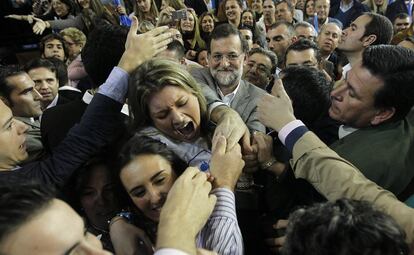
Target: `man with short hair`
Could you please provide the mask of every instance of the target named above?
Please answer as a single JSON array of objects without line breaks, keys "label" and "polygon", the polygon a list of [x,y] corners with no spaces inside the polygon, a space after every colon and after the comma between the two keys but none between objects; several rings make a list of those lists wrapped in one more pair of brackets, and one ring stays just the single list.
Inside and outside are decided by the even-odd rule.
[{"label": "man with short hair", "polygon": [[307,22],[301,21],[303,22],[297,22],[294,26],[295,34],[296,38],[301,39],[307,39],[312,41],[316,41],[315,40],[317,36],[317,33],[315,29],[312,25]]},{"label": "man with short hair", "polygon": [[96,237],[87,231],[83,219],[66,203],[60,199],[56,199],[53,191],[46,186],[38,185],[21,184],[16,186],[0,186],[0,204],[2,208],[0,215],[0,254],[31,254],[35,255],[46,254],[68,254],[73,253],[80,254],[84,253],[98,255],[109,255],[110,253],[103,250],[102,245]]},{"label": "man with short hair", "polygon": [[283,61],[286,50],[296,39],[294,34],[294,30],[293,25],[287,22],[281,21],[283,22],[278,22],[271,26],[268,31],[266,35],[266,39],[268,44],[268,48],[276,54],[279,62],[278,65],[280,67],[284,65]]},{"label": "man with short hair", "polygon": [[293,24],[297,21],[293,19],[294,15],[294,11],[295,9],[291,2],[286,0],[279,0],[281,1],[277,1],[275,5],[275,13],[276,21],[285,21],[289,23]]},{"label": "man with short hair", "polygon": [[393,22],[394,35],[401,31],[402,31],[408,28],[411,24],[411,19],[408,14],[404,13],[397,14]]},{"label": "man with short hair", "polygon": [[49,58],[54,57],[62,61],[65,61],[67,57],[67,51],[64,38],[58,34],[56,34],[52,33],[52,34],[47,35],[42,38],[40,44],[41,57],[44,58]]},{"label": "man with short hair", "polygon": [[354,64],[343,81],[331,94],[332,105],[329,110],[330,117],[344,124],[339,130],[339,141],[331,145],[332,149],[356,166],[369,179],[397,195],[401,194],[413,177],[414,158],[413,154],[414,135],[412,123],[406,117],[414,103],[414,51],[400,47],[386,45],[370,46],[363,51],[361,60]]},{"label": "man with short hair", "polygon": [[321,52],[322,57],[328,60],[330,60],[331,56],[334,52],[337,47],[338,47],[342,32],[342,31],[338,26],[337,24],[333,23],[327,23],[322,26],[319,34],[316,41]]},{"label": "man with short hair", "polygon": [[289,46],[286,52],[285,57],[285,67],[294,66],[304,66],[317,69],[325,73],[327,79],[330,81],[334,78],[333,68],[334,68],[333,64],[329,61],[322,58],[320,51],[316,44],[312,41],[305,39],[300,39]]},{"label": "man with short hair", "polygon": [[318,33],[322,25],[329,23],[335,23],[342,29],[343,26],[341,22],[337,19],[330,17],[329,18],[330,8],[330,0],[316,0],[314,3],[314,8],[317,16],[317,20],[318,24],[315,24],[314,19],[313,17],[308,20],[309,23],[313,25],[316,30],[316,25],[318,28]]},{"label": "man with short hair", "polygon": [[27,125],[28,129],[26,133],[27,134],[26,141],[26,146],[29,157],[25,162],[30,162],[39,158],[43,155],[43,146],[41,141],[40,124],[37,119],[42,113],[40,101],[42,97],[34,87],[34,83],[27,73],[19,69],[20,68],[9,66],[11,67],[2,67],[0,71],[0,98],[11,110],[14,117]]},{"label": "man with short hair", "polygon": [[[211,88],[222,101],[238,112],[244,122],[251,131],[256,131],[265,132],[265,128],[257,119],[257,104],[261,97],[267,92],[242,79],[243,67],[246,57],[248,47],[246,42],[237,29],[233,26],[229,24],[222,24],[214,28],[211,35],[211,40],[208,46],[209,56],[209,68],[197,69],[193,69],[191,73],[195,79],[201,86]],[[258,195],[253,186],[253,177],[250,173],[257,170],[258,166],[257,161],[257,151],[243,151],[243,158],[246,162],[246,166],[242,174],[236,187],[236,192],[238,216],[242,233],[251,235],[249,237],[244,236],[246,252],[248,254],[257,242],[258,233],[251,234],[257,231],[257,220],[252,220],[252,218],[258,219]]]},{"label": "man with short hair", "polygon": [[373,13],[364,13],[351,23],[350,27],[343,30],[342,37],[340,42],[338,48],[347,58],[349,62],[343,69],[342,78],[345,78],[346,73],[350,70],[351,67],[361,60],[362,54],[367,47],[371,45],[388,44],[390,43],[393,33],[392,23],[385,17],[381,15]]},{"label": "man with short hair", "polygon": [[241,26],[239,29],[239,30],[243,37],[246,41],[248,44],[248,51],[250,51],[251,50],[253,46],[253,42],[254,38],[253,39],[253,34],[252,30],[248,27],[244,26]]},{"label": "man with short hair", "polygon": [[272,80],[274,74],[276,70],[278,61],[277,60],[277,56],[271,51],[261,48],[255,48],[248,52],[248,56],[243,69],[244,73],[243,78],[247,81],[251,83],[264,90],[266,90],[266,88]]},{"label": "man with short hair", "polygon": [[264,0],[263,3],[263,19],[266,30],[266,31],[276,22],[275,9],[275,2],[272,0]]}]

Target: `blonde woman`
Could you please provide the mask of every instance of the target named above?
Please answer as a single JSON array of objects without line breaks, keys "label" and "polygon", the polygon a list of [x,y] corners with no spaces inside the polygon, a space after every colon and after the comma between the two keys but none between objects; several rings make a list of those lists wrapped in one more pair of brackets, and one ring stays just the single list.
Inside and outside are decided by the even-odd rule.
[{"label": "blonde woman", "polygon": [[145,20],[150,21],[154,26],[157,25],[157,21],[159,13],[156,5],[154,0],[135,0],[134,5],[134,12],[130,15],[135,15],[138,19],[139,23]]},{"label": "blonde woman", "polygon": [[385,15],[387,8],[388,4],[388,0],[366,0],[361,3],[364,4],[371,10],[371,12],[383,15]]},{"label": "blonde woman", "polygon": [[184,46],[186,50],[186,58],[191,60],[195,59],[198,49],[207,47],[204,41],[201,37],[200,34],[198,19],[193,9],[187,9],[187,19],[181,19],[179,23],[179,30],[183,37],[184,42]]}]

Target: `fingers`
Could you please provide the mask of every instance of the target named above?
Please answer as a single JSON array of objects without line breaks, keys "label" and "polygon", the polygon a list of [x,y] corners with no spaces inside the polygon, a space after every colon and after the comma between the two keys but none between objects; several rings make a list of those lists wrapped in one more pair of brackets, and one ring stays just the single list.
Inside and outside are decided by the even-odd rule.
[{"label": "fingers", "polygon": [[[249,130],[246,128],[244,133],[241,139],[241,143],[244,151],[249,152],[253,152],[253,149],[251,145],[251,141],[250,137],[251,137]],[[229,146],[233,147],[234,146],[233,144],[229,144]],[[238,142],[237,140],[236,144]]]},{"label": "fingers", "polygon": [[216,252],[207,250],[206,249],[198,248],[197,251],[197,255],[218,255]]},{"label": "fingers", "polygon": [[221,136],[214,137],[213,142],[212,149],[212,153],[214,154],[216,153],[221,155],[225,154],[226,150],[226,138],[224,136],[220,135]]},{"label": "fingers", "polygon": [[181,179],[181,178],[185,179],[189,178],[187,179],[193,179],[195,175],[199,172],[200,172],[197,168],[193,167],[188,167],[181,175],[179,178]]},{"label": "fingers", "polygon": [[139,24],[138,20],[136,16],[133,16],[131,22],[131,26],[128,33],[128,37],[133,36],[131,35],[136,35],[138,30]]},{"label": "fingers", "polygon": [[283,83],[281,79],[277,79],[274,81],[274,85],[271,92],[272,95],[278,98],[289,98],[289,97],[286,92],[284,88]]}]

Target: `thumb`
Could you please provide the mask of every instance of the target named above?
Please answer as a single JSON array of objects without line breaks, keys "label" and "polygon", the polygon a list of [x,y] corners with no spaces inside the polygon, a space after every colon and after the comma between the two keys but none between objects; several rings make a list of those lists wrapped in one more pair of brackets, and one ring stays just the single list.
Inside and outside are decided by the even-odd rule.
[{"label": "thumb", "polygon": [[138,30],[139,23],[137,18],[138,17],[134,16],[132,18],[131,26],[128,33],[128,37],[134,35],[136,35]]},{"label": "thumb", "polygon": [[220,136],[215,137],[214,142],[213,140],[212,151],[213,154],[217,153],[221,155],[225,154],[226,150],[226,139],[225,137],[220,135]]},{"label": "thumb", "polygon": [[276,97],[288,97],[286,92],[283,86],[283,83],[281,79],[275,79],[273,88],[272,89],[271,94]]},{"label": "thumb", "polygon": [[33,17],[33,20],[37,22],[45,22],[41,19],[36,17]]}]

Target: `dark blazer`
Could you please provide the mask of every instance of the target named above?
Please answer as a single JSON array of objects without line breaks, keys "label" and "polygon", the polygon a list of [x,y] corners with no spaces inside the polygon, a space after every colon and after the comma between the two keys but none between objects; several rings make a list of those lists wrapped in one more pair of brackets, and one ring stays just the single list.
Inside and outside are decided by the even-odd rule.
[{"label": "dark blazer", "polygon": [[55,106],[48,109],[43,113],[42,118],[40,129],[42,142],[44,147],[47,152],[51,152],[66,136],[70,129],[77,123],[79,123],[88,105],[79,99],[68,103]]},{"label": "dark blazer", "polygon": [[[370,11],[368,7],[361,3],[357,0],[353,0],[353,6],[349,11],[351,12],[347,20],[343,21],[341,21],[344,29],[348,27],[352,21],[359,17],[362,13]],[[340,9],[340,1],[342,0],[332,0],[330,6],[330,11],[329,16],[334,18],[339,11]]]},{"label": "dark blazer", "polygon": [[21,183],[25,181],[36,181],[48,185],[54,185],[62,187],[74,171],[87,161],[90,157],[98,152],[100,148],[109,142],[114,132],[118,128],[120,121],[119,116],[119,112],[122,107],[122,104],[104,95],[96,94],[87,109],[80,123],[70,130],[67,136],[61,144],[53,150],[51,155],[44,160],[30,163],[12,171],[0,171],[0,184]]}]

